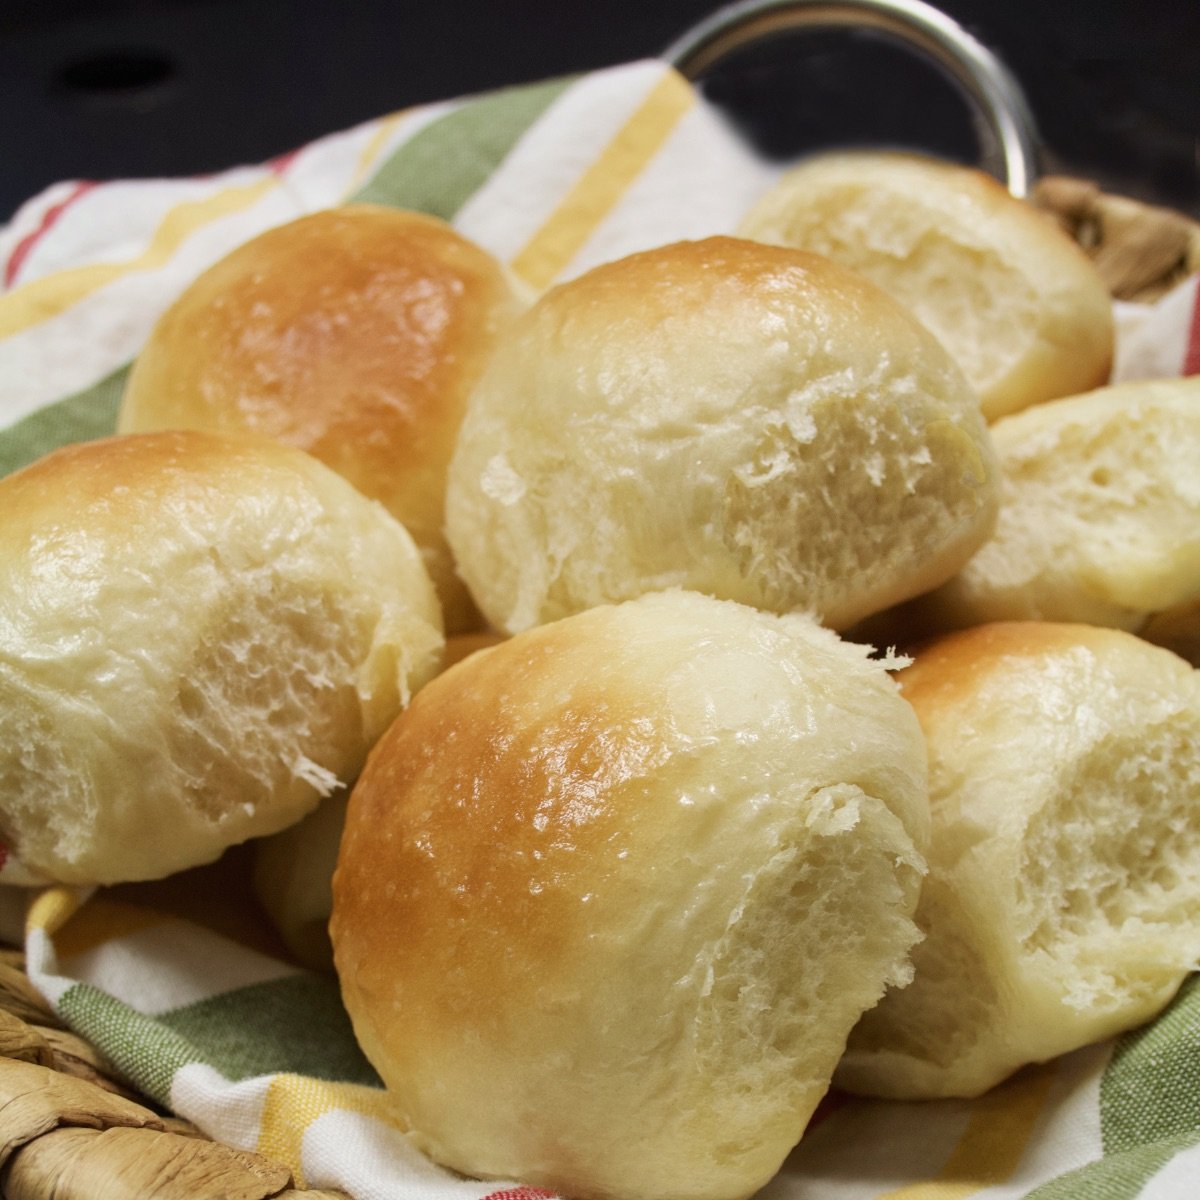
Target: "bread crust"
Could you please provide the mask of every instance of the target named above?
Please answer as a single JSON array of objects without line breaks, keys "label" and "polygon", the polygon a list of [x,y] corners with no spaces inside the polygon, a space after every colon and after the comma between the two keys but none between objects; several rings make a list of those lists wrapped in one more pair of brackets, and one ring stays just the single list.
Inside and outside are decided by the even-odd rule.
[{"label": "bread crust", "polygon": [[160,318],[133,366],[118,420],[122,433],[177,427],[261,434],[307,451],[389,509],[417,540],[440,596],[449,631],[470,628],[479,623],[457,574],[442,532],[445,474],[467,398],[498,338],[522,306],[494,257],[436,218],[381,206],[349,205],[322,211],[269,230],[236,249],[197,278]]},{"label": "bread crust", "polygon": [[[254,851],[253,885],[257,897],[288,948],[300,963],[314,970],[333,972],[333,960],[328,928],[332,907],[332,880],[345,818],[348,794],[343,792],[324,798],[316,809],[297,823],[272,836],[258,839]],[[488,632],[455,635],[446,640],[442,658],[442,670],[475,653],[498,643],[502,637]]]}]

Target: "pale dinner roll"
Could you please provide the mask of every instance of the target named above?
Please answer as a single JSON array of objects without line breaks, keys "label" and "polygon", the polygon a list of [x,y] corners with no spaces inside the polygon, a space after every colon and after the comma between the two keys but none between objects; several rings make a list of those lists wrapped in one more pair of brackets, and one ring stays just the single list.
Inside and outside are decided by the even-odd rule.
[{"label": "pale dinner roll", "polygon": [[976,398],[937,341],[875,286],[816,256],[728,237],[663,247],[607,264],[546,293],[504,339],[472,398],[449,473],[446,528],[462,574],[491,625],[513,633],[591,606],[678,586],[777,612],[807,610],[835,629],[933,586],[956,571],[991,531],[996,503],[995,464]]},{"label": "pale dinner roll", "polygon": [[380,206],[351,205],[306,216],[257,236],[202,273],[161,317],[134,364],[119,413],[119,428],[126,432],[179,427],[260,433],[306,450],[386,506],[407,528],[421,548],[451,631],[472,627],[479,622],[454,566],[442,532],[445,474],[466,400],[498,337],[521,308],[502,268],[492,256],[434,217]]},{"label": "pale dinner roll", "polygon": [[832,153],[812,158],[787,172],[741,221],[741,235],[825,254],[876,282],[907,307],[941,340],[978,392],[985,416],[990,420],[1041,401],[1094,388],[1108,382],[1113,352],[1113,321],[1110,295],[1094,264],[1052,218],[1010,194],[1001,184],[980,170],[911,155],[865,151]]},{"label": "pale dinner roll", "polygon": [[[270,837],[260,839],[254,846],[253,888],[258,899],[289,950],[300,963],[314,970],[333,971],[333,960],[328,928],[332,905],[331,882],[345,818],[348,791],[341,791],[322,800],[318,807],[299,822]],[[478,633],[453,636],[447,640],[443,656],[443,670],[474,652],[503,640],[498,634]]]},{"label": "pale dinner roll", "polygon": [[913,620],[922,627],[941,630],[1006,619],[1078,621],[1139,631],[1157,614],[1174,610],[1174,637],[1200,637],[1200,376],[1183,379],[1128,383],[1045,404],[995,423],[991,432],[1001,463],[1001,509],[994,535],[953,580],[913,605]]},{"label": "pale dinner roll", "polygon": [[576,615],[475,654],[428,684],[378,743],[352,796],[334,885],[333,944],[345,1002],[363,1049],[383,1077],[416,1144],[438,1161],[472,1176],[514,1178],[580,1200],[734,1200],[765,1184],[801,1135],[859,1013],[906,975],[927,825],[924,748],[915,719],[880,662],[800,615],[780,617],[690,593],[669,592]]},{"label": "pale dinner roll", "polygon": [[332,905],[331,879],[336,863],[349,794],[347,790],[325,798],[302,820],[259,842],[254,848],[252,884],[254,893],[287,948],[300,964],[317,971],[331,971],[333,962],[328,926]]},{"label": "pale dinner roll", "polygon": [[297,822],[325,794],[354,778],[369,747],[438,662],[442,640],[435,594],[413,541],[399,523],[315,459],[266,439],[183,431],[118,437],[67,447],[0,481],[0,824],[0,837],[23,866],[50,879],[82,884],[153,878],[214,859],[226,846]]},{"label": "pale dinner roll", "polygon": [[1041,1061],[1146,1022],[1164,1007],[1196,964],[1200,949],[1200,673],[1174,655],[1124,632],[1094,627],[1030,622],[986,625],[931,643],[899,677],[902,693],[915,709],[929,746],[933,840],[917,920],[927,937],[914,950],[915,979],[908,988],[890,993],[856,1028],[836,1082],[852,1090],[898,1098],[977,1095],[1026,1063]]}]

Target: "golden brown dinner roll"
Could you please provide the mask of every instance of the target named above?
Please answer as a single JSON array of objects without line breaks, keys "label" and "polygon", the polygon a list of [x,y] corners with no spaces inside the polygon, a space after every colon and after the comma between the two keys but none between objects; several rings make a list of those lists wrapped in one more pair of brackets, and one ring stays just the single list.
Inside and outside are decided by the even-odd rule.
[{"label": "golden brown dinner roll", "polygon": [[941,630],[1006,619],[1077,621],[1138,631],[1156,614],[1175,609],[1174,637],[1200,636],[1197,619],[1200,596],[1200,377],[1124,384],[1045,404],[995,423],[991,431],[1001,464],[1001,510],[995,533],[955,578],[913,605],[915,622],[924,627]]},{"label": "golden brown dinner roll", "polygon": [[674,585],[778,612],[809,610],[834,629],[931,587],[955,572],[990,532],[996,498],[994,459],[976,401],[961,374],[932,336],[872,284],[819,257],[737,239],[717,238],[663,247],[607,264],[546,293],[506,337],[472,397],[450,469],[446,528],[462,574],[492,626],[514,632],[599,604]]},{"label": "golden brown dinner roll", "polygon": [[1113,317],[1109,292],[1092,262],[1049,216],[1018,199],[982,171],[917,156],[875,152],[842,152],[818,156],[787,172],[744,218],[739,231],[745,236],[825,254],[876,282],[907,307],[942,341],[978,392],[985,416],[990,420],[1038,402],[1100,386],[1108,381],[1113,351]]},{"label": "golden brown dinner roll", "polygon": [[448,630],[466,629],[479,621],[454,570],[442,531],[445,473],[466,399],[501,332],[520,308],[501,266],[486,252],[434,217],[379,206],[357,205],[318,212],[261,234],[201,274],[160,318],[131,372],[118,420],[122,432],[178,427],[261,433],[308,451],[389,509],[416,539],[442,601]]},{"label": "golden brown dinner roll", "polygon": [[333,944],[343,995],[361,1044],[388,1086],[416,1144],[442,1163],[473,1176],[517,1178],[571,1197],[676,1200],[746,1197],[776,1172],[824,1092],[851,1025],[891,981],[904,981],[927,822],[924,749],[915,720],[881,663],[800,615],[780,617],[690,593],[668,592],[566,618],[475,654],[427,685],[374,749],[352,797],[334,885]]},{"label": "golden brown dinner roll", "polygon": [[914,950],[915,979],[908,988],[890,993],[856,1028],[836,1082],[853,1090],[899,1098],[977,1095],[1026,1063],[1043,1060],[1145,1022],[1165,1006],[1196,963],[1200,948],[1200,673],[1174,655],[1124,632],[1087,626],[1029,622],[981,626],[929,644],[899,677],[903,695],[914,707],[928,742],[933,838],[917,919],[926,937]]},{"label": "golden brown dinner roll", "polygon": [[216,858],[226,846],[297,822],[323,796],[355,776],[372,742],[437,665],[442,639],[435,595],[411,537],[388,513],[311,457],[266,439],[183,431],[117,437],[64,448],[0,482],[0,836],[22,865],[49,878],[74,883],[107,883],[160,876]]},{"label": "golden brown dinner roll", "polygon": [[[288,948],[299,962],[315,970],[333,971],[333,960],[328,927],[332,906],[331,883],[346,813],[348,793],[344,791],[324,798],[316,809],[297,823],[272,836],[259,839],[254,848],[253,886],[259,901]],[[503,640],[499,635],[487,633],[461,634],[447,639],[442,660],[444,670],[474,652]]]}]

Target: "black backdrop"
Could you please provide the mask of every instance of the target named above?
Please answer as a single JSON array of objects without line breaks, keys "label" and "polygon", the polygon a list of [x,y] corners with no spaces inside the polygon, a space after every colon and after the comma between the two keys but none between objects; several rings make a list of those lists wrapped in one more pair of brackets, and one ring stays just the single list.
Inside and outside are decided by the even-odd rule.
[{"label": "black backdrop", "polygon": [[[0,0],[0,222],[30,194],[58,179],[197,173],[269,157],[314,137],[408,105],[653,55],[718,5],[714,0],[511,0],[507,2],[344,0]],[[1086,174],[1112,189],[1200,212],[1200,0],[942,0],[941,6],[1005,58],[1031,97],[1051,168]],[[770,153],[787,156],[824,144],[847,141],[908,145],[970,160],[975,147],[964,107],[935,71],[882,39],[847,33],[810,33],[738,56],[707,87]]]}]

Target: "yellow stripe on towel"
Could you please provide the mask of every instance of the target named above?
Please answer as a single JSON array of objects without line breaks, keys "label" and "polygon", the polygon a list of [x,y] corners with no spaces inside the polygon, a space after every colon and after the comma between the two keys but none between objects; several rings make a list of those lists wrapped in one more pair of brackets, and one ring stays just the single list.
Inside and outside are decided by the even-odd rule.
[{"label": "yellow stripe on towel", "polygon": [[272,1078],[263,1107],[257,1151],[267,1157],[285,1164],[292,1170],[297,1186],[305,1187],[301,1165],[303,1136],[308,1126],[318,1118],[332,1111],[350,1111],[376,1118],[400,1130],[404,1127],[384,1089],[363,1085],[331,1082],[299,1074],[283,1073]]},{"label": "yellow stripe on towel", "polygon": [[52,938],[81,907],[94,889],[55,885],[41,892],[30,904],[26,914],[26,930],[41,929]]},{"label": "yellow stripe on towel", "polygon": [[549,218],[509,263],[514,272],[535,289],[542,290],[565,268],[630,185],[659,150],[682,117],[696,102],[695,92],[682,77],[672,72],[665,74],[617,134],[554,209]]},{"label": "yellow stripe on towel", "polygon": [[186,239],[200,227],[248,207],[281,183],[278,177],[270,176],[249,184],[226,188],[201,200],[185,202],[169,210],[159,224],[146,248],[134,258],[122,262],[93,264],[63,270],[18,287],[0,298],[0,338],[10,337],[28,328],[51,319],[105,286],[133,272],[154,269],[163,265]]},{"label": "yellow stripe on towel", "polygon": [[[56,888],[40,896],[31,909],[27,919],[27,926],[41,926],[51,935],[60,960],[66,960],[107,943],[166,923],[170,918],[152,910],[99,896],[84,904],[91,890]],[[74,897],[54,895],[73,891]]]},{"label": "yellow stripe on towel", "polygon": [[936,1176],[927,1182],[912,1184],[879,1195],[875,1200],[963,1200],[1009,1179],[1019,1166],[1047,1100],[1056,1070],[1053,1064],[1026,1070],[972,1102],[970,1120],[961,1138]]}]

